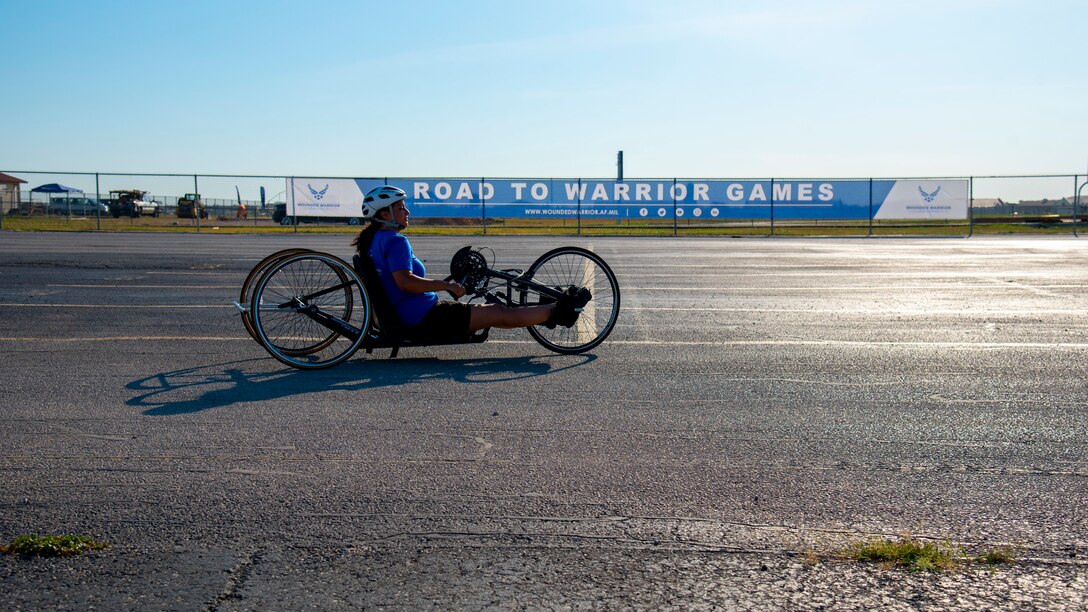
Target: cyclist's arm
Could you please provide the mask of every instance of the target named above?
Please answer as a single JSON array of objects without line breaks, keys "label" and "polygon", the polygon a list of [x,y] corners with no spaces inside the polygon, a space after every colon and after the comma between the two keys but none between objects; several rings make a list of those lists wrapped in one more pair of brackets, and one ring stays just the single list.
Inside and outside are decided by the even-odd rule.
[{"label": "cyclist's arm", "polygon": [[407,270],[399,270],[392,273],[392,277],[398,288],[406,292],[415,294],[428,292],[449,291],[456,297],[460,297],[464,295],[464,289],[459,283],[428,279],[418,276]]}]

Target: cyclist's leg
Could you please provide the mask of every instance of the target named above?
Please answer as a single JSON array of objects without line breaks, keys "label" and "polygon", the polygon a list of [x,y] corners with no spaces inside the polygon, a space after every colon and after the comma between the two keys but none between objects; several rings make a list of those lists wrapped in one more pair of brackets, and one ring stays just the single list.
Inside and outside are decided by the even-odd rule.
[{"label": "cyclist's leg", "polygon": [[508,307],[502,304],[472,305],[469,326],[469,331],[474,332],[488,328],[512,329],[544,324],[549,320],[555,308],[555,303],[543,305],[524,307]]}]

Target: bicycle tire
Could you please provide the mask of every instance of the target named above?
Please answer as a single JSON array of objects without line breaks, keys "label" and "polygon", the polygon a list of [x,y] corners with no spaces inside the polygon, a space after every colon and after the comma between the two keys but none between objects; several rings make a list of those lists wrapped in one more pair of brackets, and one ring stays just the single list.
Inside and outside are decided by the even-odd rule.
[{"label": "bicycle tire", "polygon": [[[317,253],[313,250],[304,248],[294,248],[281,250],[267,257],[255,267],[251,274],[256,271],[262,274],[269,268],[285,258],[295,254],[308,253]],[[278,347],[288,354],[303,355],[320,351],[336,340],[336,334],[331,334],[322,340],[311,345],[296,348]],[[250,332],[251,337],[260,342],[253,327],[252,320],[248,311],[243,314],[243,323]],[[243,301],[239,303],[246,304],[252,300],[252,293],[246,296],[247,285],[243,282]],[[344,276],[340,281],[347,282],[348,278]],[[263,262],[268,262],[262,267]]]},{"label": "bicycle tire", "polygon": [[[288,256],[276,261],[258,281],[251,302],[250,310],[259,342],[270,355],[286,365],[300,369],[321,369],[336,365],[351,357],[365,340],[371,319],[370,299],[365,287],[350,265],[337,257],[325,253],[307,252]],[[307,306],[315,306],[320,313],[334,317],[353,327],[358,332],[354,339],[314,320],[303,311]]]},{"label": "bicycle tire", "polygon": [[[584,248],[567,246],[551,250],[538,258],[526,272],[525,278],[554,289],[562,291],[570,287],[588,287],[592,296],[573,327],[556,326],[553,330],[541,325],[528,327],[529,334],[540,344],[551,351],[562,354],[576,354],[590,350],[605,340],[615,327],[620,307],[620,289],[614,273],[600,256]],[[521,287],[520,300],[523,305],[532,305],[542,303],[539,294]]]},{"label": "bicycle tire", "polygon": [[[261,260],[250,270],[242,284],[238,303],[244,306],[248,306],[252,300],[252,290],[260,278],[270,266],[280,259],[295,254],[313,251],[303,248],[289,248],[274,252]],[[247,310],[241,313],[242,322],[248,333],[255,341],[259,341],[250,316],[250,312]]]}]

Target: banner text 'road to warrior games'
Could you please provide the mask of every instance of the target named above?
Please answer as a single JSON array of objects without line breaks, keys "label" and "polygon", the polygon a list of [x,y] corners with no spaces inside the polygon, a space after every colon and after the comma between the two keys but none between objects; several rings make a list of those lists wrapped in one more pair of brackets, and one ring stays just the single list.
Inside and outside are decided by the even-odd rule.
[{"label": "banner text 'road to warrior games'", "polygon": [[964,220],[968,213],[968,181],[960,179],[800,180],[795,181],[749,180],[635,180],[521,179],[352,179],[288,178],[291,215],[323,217],[359,217],[364,193],[382,184],[392,184],[408,192],[411,214],[416,217],[515,218],[671,219],[675,218],[816,220],[919,219]]}]

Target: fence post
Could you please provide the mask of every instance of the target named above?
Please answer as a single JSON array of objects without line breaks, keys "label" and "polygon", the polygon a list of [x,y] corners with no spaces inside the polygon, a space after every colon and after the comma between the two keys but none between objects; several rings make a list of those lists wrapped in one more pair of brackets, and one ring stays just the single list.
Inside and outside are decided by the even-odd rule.
[{"label": "fence post", "polygon": [[969,206],[968,210],[969,222],[969,232],[968,237],[973,237],[973,199],[973,184],[974,176],[969,177]]},{"label": "fence post", "polygon": [[[199,209],[198,208],[196,202],[194,202],[194,216],[196,223],[197,233],[200,233],[201,229]],[[198,177],[194,173],[194,195],[199,199],[199,194]]]},{"label": "fence post", "polygon": [[[1078,187],[1078,175],[1074,174],[1074,192],[1073,215],[1073,234],[1075,238],[1079,238],[1077,230],[1079,201],[1080,191]],[[1088,182],[1088,177],[1086,177],[1086,182]]]},{"label": "fence post", "polygon": [[577,213],[577,235],[581,237],[581,179],[579,176],[577,187],[578,188],[577,195],[576,207]]},{"label": "fence post", "polygon": [[775,209],[774,205],[775,201],[774,196],[774,190],[775,180],[772,176],[770,183],[770,231],[769,235],[774,237],[775,225]]},{"label": "fence post", "polygon": [[[1088,175],[1085,175],[1085,181],[1076,188],[1074,200],[1074,220],[1073,225],[1074,237],[1080,238],[1077,232],[1077,224],[1079,220],[1079,203],[1081,190],[1088,184]],[[1077,175],[1074,175],[1074,183],[1077,184]]]},{"label": "fence post", "polygon": [[675,192],[676,180],[675,176],[672,182],[671,194],[670,192],[673,205],[673,235],[675,238],[678,234],[677,204]]},{"label": "fence post", "polygon": [[[486,177],[481,177],[479,191],[481,202],[481,211],[486,210],[486,204],[485,187]],[[485,235],[486,233],[486,216],[482,220],[485,226]]]},{"label": "fence post", "polygon": [[869,206],[868,215],[868,236],[873,237],[873,178],[869,177],[869,191],[868,202]]},{"label": "fence post", "polygon": [[96,229],[101,231],[101,217],[100,194],[99,177],[99,173],[95,172],[96,190],[96,199],[95,197],[96,204],[95,208],[96,212]]}]

